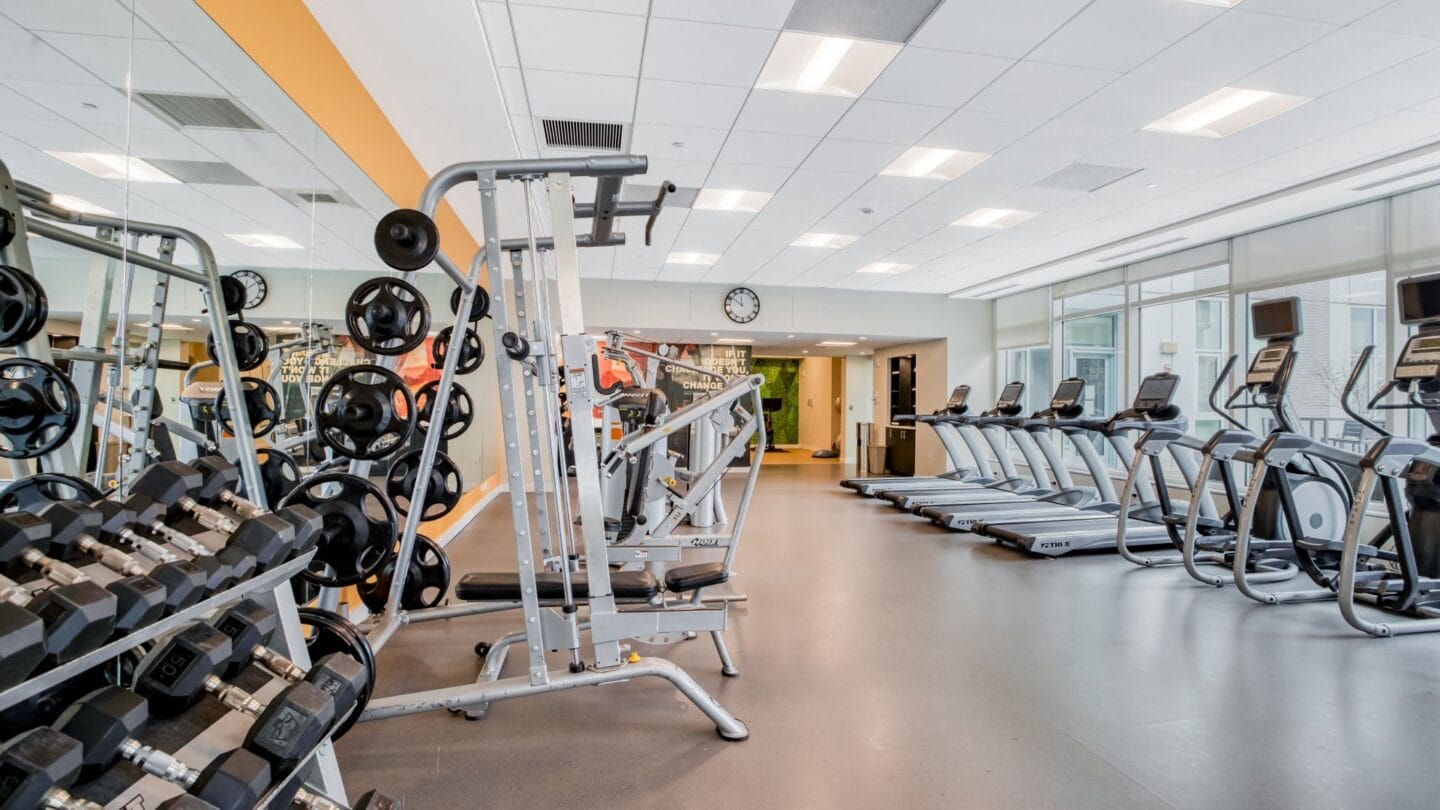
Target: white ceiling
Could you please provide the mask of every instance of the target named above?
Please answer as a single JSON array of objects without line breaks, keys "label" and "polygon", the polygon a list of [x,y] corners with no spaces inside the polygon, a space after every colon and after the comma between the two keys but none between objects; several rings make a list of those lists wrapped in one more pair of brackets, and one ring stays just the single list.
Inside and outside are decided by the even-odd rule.
[{"label": "white ceiling", "polygon": [[[1038,267],[1021,285],[1102,270],[1098,257],[1179,236],[1164,252],[1356,200],[1356,176],[1165,232],[1173,224],[1440,139],[1440,3],[1435,0],[1245,0],[1233,9],[1176,0],[944,0],[859,100],[754,89],[753,85],[790,12],[793,0],[705,3],[686,0],[440,0],[420,5],[421,25],[378,1],[309,0],[312,8],[388,113],[404,98],[403,129],[427,169],[438,159],[486,157],[474,140],[492,140],[507,123],[522,155],[551,154],[536,148],[536,115],[622,122],[630,127],[630,151],[650,156],[649,185],[666,178],[679,184],[776,192],[759,214],[673,210],[662,216],[651,249],[634,237],[626,247],[581,252],[586,276],[690,282],[849,287],[939,293],[961,290]],[[1316,100],[1226,139],[1206,139],[1141,131],[1143,126],[1228,84],[1307,96]],[[951,182],[875,176],[879,170],[912,144],[993,153],[993,157]],[[1035,182],[1077,161],[1129,167],[1140,171],[1093,194],[1040,187]],[[947,223],[981,206],[1036,211],[1039,215],[1005,232],[956,228]],[[858,234],[861,238],[845,250],[788,247],[805,230]],[[493,75],[473,60],[481,51],[491,55],[504,106],[476,107],[474,97]],[[670,250],[723,254],[713,268],[663,264]],[[878,259],[918,265],[899,276],[856,275],[858,267]],[[1414,171],[1413,161],[1382,171]]]},{"label": "white ceiling", "polygon": [[[17,0],[0,4],[0,158],[16,177],[58,193],[73,195],[129,218],[188,228],[207,239],[223,267],[269,267],[382,270],[372,246],[374,222],[393,205],[207,16],[191,3],[139,2],[132,50],[130,5],[117,0]],[[259,184],[254,186],[132,183],[127,196],[122,182],[102,180],[46,154],[44,150],[123,154],[127,151],[144,159],[226,162]],[[126,70],[133,64],[133,90],[230,96],[269,128],[264,132],[178,129],[125,98]],[[290,201],[271,190],[340,191],[358,205],[305,205]],[[304,247],[300,251],[247,248],[226,234],[282,234]],[[70,251],[36,239],[36,255],[74,255]],[[177,257],[182,264],[194,263],[194,255],[183,249]]]}]

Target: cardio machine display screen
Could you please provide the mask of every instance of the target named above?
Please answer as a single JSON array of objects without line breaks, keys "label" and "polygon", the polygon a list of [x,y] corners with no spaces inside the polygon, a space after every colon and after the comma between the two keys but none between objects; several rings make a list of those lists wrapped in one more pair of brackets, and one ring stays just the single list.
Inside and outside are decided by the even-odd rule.
[{"label": "cardio machine display screen", "polygon": [[1060,383],[1055,392],[1051,404],[1052,408],[1068,407],[1077,401],[1083,391],[1084,385],[1084,380],[1073,380]]},{"label": "cardio machine display screen", "polygon": [[1293,297],[1270,301],[1259,302],[1251,305],[1251,322],[1253,335],[1256,339],[1291,338],[1300,335],[1300,316],[1298,299]]},{"label": "cardio machine display screen", "polygon": [[954,409],[965,405],[968,399],[971,387],[963,385],[954,388],[946,404],[946,409]]},{"label": "cardio machine display screen", "polygon": [[1134,404],[1137,409],[1160,409],[1169,403],[1178,384],[1178,377],[1173,377],[1149,378],[1143,381],[1136,395]]},{"label": "cardio machine display screen", "polygon": [[1401,322],[1408,324],[1440,319],[1440,276],[1428,276],[1423,278],[1404,281],[1398,285],[1398,296],[1401,308]]},{"label": "cardio machine display screen", "polygon": [[1003,388],[997,406],[1004,407],[1017,403],[1023,394],[1024,387],[1022,383],[1010,383]]}]

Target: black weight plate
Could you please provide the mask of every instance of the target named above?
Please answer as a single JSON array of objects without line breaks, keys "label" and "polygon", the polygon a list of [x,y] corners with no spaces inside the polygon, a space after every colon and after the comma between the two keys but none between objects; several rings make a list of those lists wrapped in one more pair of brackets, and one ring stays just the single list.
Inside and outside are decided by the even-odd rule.
[{"label": "black weight plate", "polygon": [[[405,584],[402,590],[400,606],[405,610],[418,610],[439,605],[448,593],[451,576],[451,568],[448,557],[440,546],[424,534],[417,534],[415,546]],[[375,577],[357,585],[357,591],[362,601],[373,614],[384,611],[398,561],[391,561]]]},{"label": "black weight plate", "polygon": [[243,281],[232,276],[228,275],[220,277],[223,305],[227,315],[235,315],[241,313],[244,309],[247,296],[247,291]]},{"label": "black weight plate", "polygon": [[[490,295],[485,288],[477,286],[467,318],[468,323],[475,324],[488,316],[491,303]],[[458,314],[462,296],[461,288],[457,287],[453,290],[450,300],[450,307],[452,314]]]},{"label": "black weight plate", "polygon": [[0,457],[15,459],[38,457],[57,449],[70,437],[78,423],[78,394],[69,377],[53,366],[25,358],[12,358],[0,362],[0,449]]},{"label": "black weight plate", "polygon": [[413,395],[397,374],[380,366],[364,364],[340,369],[321,388],[314,407],[318,437],[338,453],[349,458],[371,460],[389,455],[408,440],[414,427],[415,403]]},{"label": "black weight plate", "polygon": [[311,662],[317,661],[327,655],[337,653],[347,654],[361,663],[367,673],[366,683],[359,693],[354,710],[338,724],[333,736],[337,738],[342,737],[356,722],[373,694],[378,677],[378,668],[373,648],[362,632],[351,622],[338,614],[318,608],[302,607],[298,609],[299,621]]},{"label": "black weight plate", "polygon": [[[263,364],[269,349],[268,338],[262,329],[254,324],[236,320],[229,320],[229,325],[237,368],[241,371],[250,371]],[[213,334],[207,336],[206,345],[207,354],[212,362],[219,363]]]},{"label": "black weight plate", "polygon": [[280,507],[298,504],[313,508],[322,518],[324,526],[310,568],[298,575],[316,584],[334,586],[357,584],[379,571],[394,554],[397,520],[393,507],[380,489],[365,479],[346,473],[333,472],[320,474],[304,480],[279,503]]},{"label": "black weight plate", "polygon": [[[298,464],[291,455],[276,448],[257,448],[256,453],[267,504],[276,504],[292,491],[302,478]],[[243,475],[237,484],[237,494],[246,497]]]},{"label": "black weight plate", "polygon": [[422,293],[412,285],[400,279],[385,277],[376,277],[363,282],[353,290],[345,306],[347,330],[358,345],[374,354],[391,356],[407,353],[422,344],[430,326],[431,315],[428,303]]},{"label": "black weight plate", "polygon": [[30,475],[13,482],[0,491],[0,511],[10,512],[19,510],[34,513],[49,503],[62,500],[75,500],[90,503],[104,497],[103,493],[89,482],[78,477],[65,474],[43,472]]},{"label": "black weight plate", "polygon": [[[478,333],[472,328],[467,327],[462,345],[461,354],[457,361],[456,374],[468,374],[480,368],[485,358],[485,349]],[[454,327],[445,327],[437,335],[432,343],[432,367],[442,370],[449,348]]]},{"label": "black weight plate", "polygon": [[385,264],[399,271],[418,271],[433,262],[439,251],[439,237],[438,230],[433,220],[422,212],[411,209],[395,209],[380,219],[375,230],[374,241],[377,253]]},{"label": "black weight plate", "polygon": [[16,346],[35,336],[43,325],[45,317],[41,312],[48,308],[44,294],[39,285],[29,278],[29,274],[12,267],[0,265],[0,347],[11,347]]},{"label": "black weight plate", "polygon": [[[463,434],[473,422],[474,416],[473,400],[464,387],[457,382],[452,381],[450,393],[444,413],[442,439],[453,440]],[[428,431],[435,418],[434,413],[439,386],[439,380],[431,380],[415,392],[417,412],[416,427],[423,434]]]},{"label": "black weight plate", "polygon": [[[429,479],[421,521],[432,521],[448,514],[456,507],[463,492],[463,482],[457,466],[445,453],[437,452],[429,472]],[[418,480],[422,450],[415,448],[399,455],[394,459],[386,473],[386,491],[398,512],[403,516],[407,516],[412,506],[411,496]]]},{"label": "black weight plate", "polygon": [[34,294],[34,299],[37,303],[36,307],[31,311],[31,320],[24,330],[31,338],[39,334],[47,322],[48,316],[48,297],[45,291],[33,275],[21,272],[20,277],[23,283],[29,286]]},{"label": "black weight plate", "polygon": [[[253,438],[260,438],[269,434],[280,421],[280,394],[266,380],[242,377],[242,396]],[[224,431],[232,437],[236,434],[231,418],[226,393],[222,388],[215,401],[217,418]]]}]

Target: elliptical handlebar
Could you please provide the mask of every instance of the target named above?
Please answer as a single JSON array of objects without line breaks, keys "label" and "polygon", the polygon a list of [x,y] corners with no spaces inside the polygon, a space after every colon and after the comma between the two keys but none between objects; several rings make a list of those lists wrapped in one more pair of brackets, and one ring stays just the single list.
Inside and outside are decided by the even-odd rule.
[{"label": "elliptical handlebar", "polygon": [[[1351,397],[1361,378],[1374,351],[1374,345],[1370,344],[1363,348],[1353,368],[1341,395],[1340,402],[1343,411],[1354,420],[1381,436],[1390,437],[1391,433],[1370,419],[1357,412],[1351,405]],[[1390,380],[1383,386],[1372,401],[1367,406],[1367,410],[1374,410],[1379,400],[1384,398],[1394,387],[1395,380]]]},{"label": "elliptical handlebar", "polygon": [[1245,425],[1233,417],[1230,413],[1230,405],[1241,389],[1237,389],[1223,407],[1218,401],[1219,394],[1232,372],[1239,358],[1239,354],[1231,354],[1218,374],[1209,392],[1207,400],[1212,411],[1240,430],[1248,430]]}]

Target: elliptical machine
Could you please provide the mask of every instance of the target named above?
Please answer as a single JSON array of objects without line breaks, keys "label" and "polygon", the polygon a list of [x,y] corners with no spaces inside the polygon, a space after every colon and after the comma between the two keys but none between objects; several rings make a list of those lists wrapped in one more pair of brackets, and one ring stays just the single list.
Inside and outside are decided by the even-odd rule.
[{"label": "elliptical machine", "polygon": [[[1289,385],[1298,356],[1294,343],[1302,331],[1299,299],[1293,297],[1255,303],[1250,310],[1254,337],[1268,339],[1247,373],[1245,390],[1249,390],[1253,401],[1236,407],[1256,407],[1270,412],[1276,421],[1273,430],[1247,454],[1253,470],[1235,522],[1235,541],[1229,553],[1234,584],[1242,594],[1265,605],[1335,599],[1341,565],[1340,543],[1345,519],[1356,497],[1345,469],[1358,469],[1360,456],[1297,432],[1298,420],[1288,397]],[[1275,558],[1288,559],[1293,555],[1294,563],[1319,587],[1278,593],[1254,587],[1281,577],[1273,573],[1274,565],[1257,566],[1255,561]],[[1217,586],[1225,581],[1202,577],[1200,581]],[[1362,369],[1358,363],[1351,373],[1351,385]]]},{"label": "elliptical machine", "polygon": [[[1440,273],[1398,282],[1402,324],[1419,326],[1417,334],[1408,339],[1397,360],[1391,377],[1368,402],[1367,410],[1422,410],[1434,431],[1424,440],[1397,437],[1349,408],[1349,396],[1374,348],[1366,347],[1345,391],[1345,412],[1381,436],[1360,461],[1361,475],[1341,542],[1342,554],[1338,587],[1339,610],[1350,625],[1370,635],[1383,637],[1440,630]],[[1376,485],[1380,485],[1389,521],[1368,543],[1359,542],[1367,506]],[[1360,601],[1406,620],[1398,622],[1371,622],[1356,609]],[[1397,389],[1407,394],[1402,403],[1383,403]],[[1379,547],[1388,539],[1394,550]]]}]

